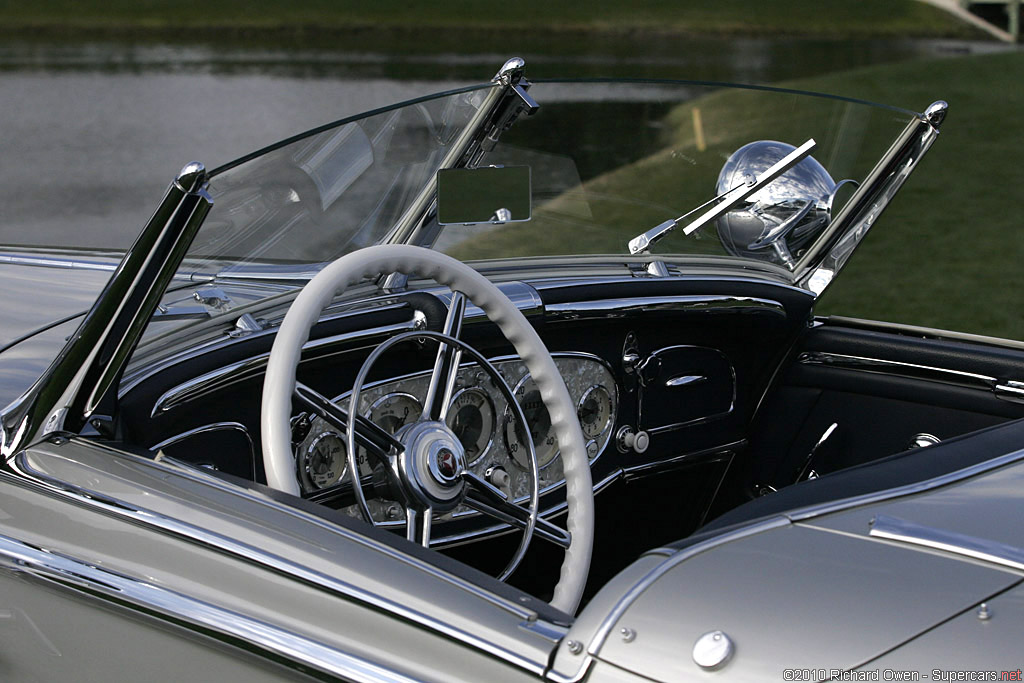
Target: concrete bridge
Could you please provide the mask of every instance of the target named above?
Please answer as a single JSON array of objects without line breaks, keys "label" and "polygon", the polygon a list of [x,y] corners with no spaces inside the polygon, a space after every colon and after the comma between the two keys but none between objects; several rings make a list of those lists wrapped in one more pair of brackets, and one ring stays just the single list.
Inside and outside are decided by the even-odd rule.
[{"label": "concrete bridge", "polygon": [[[1020,16],[1021,0],[919,0],[930,4],[935,5],[984,30],[1000,40],[1007,42],[1018,42],[1020,34]],[[988,22],[968,10],[973,5],[990,5],[996,4],[1005,6],[1008,13],[1008,30],[1004,30]]]}]

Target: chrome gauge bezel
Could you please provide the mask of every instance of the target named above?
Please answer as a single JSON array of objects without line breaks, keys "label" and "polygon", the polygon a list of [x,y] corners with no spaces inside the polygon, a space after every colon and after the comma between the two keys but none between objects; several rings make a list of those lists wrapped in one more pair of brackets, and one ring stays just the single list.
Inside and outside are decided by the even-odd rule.
[{"label": "chrome gauge bezel", "polygon": [[[612,393],[602,384],[593,384],[585,391],[577,403],[577,418],[580,423],[581,430],[585,438],[589,442],[599,442],[601,438],[611,427],[614,421],[616,404],[615,398]],[[601,392],[604,396],[601,400],[601,404],[607,407],[607,413],[600,428],[594,433],[589,433],[584,422],[580,417],[580,413],[589,398],[597,392]]]},{"label": "chrome gauge bezel", "polygon": [[[511,463],[525,472],[526,467],[516,458],[515,453],[518,448],[518,436],[515,432],[515,422],[513,412],[506,405],[502,427],[505,443]],[[552,451],[549,456],[545,450],[546,444],[534,444],[538,462],[538,469],[542,471],[552,464],[560,455],[560,449],[556,440]],[[518,393],[527,383],[533,381],[531,374],[526,372],[513,388],[512,393],[518,403]],[[552,433],[549,414],[549,421],[548,434]],[[525,414],[526,410],[520,403],[521,408]],[[542,406],[546,413],[547,409],[542,403]],[[529,431],[528,426],[524,427]]]},{"label": "chrome gauge bezel", "polygon": [[[301,446],[296,455],[296,467],[304,489],[308,493],[318,492],[338,485],[344,479],[349,467],[349,459],[344,439],[339,433],[333,430],[322,430],[312,440],[308,440],[308,445]],[[341,451],[342,464],[340,474],[329,482],[321,484],[316,481],[310,471],[311,460],[317,448],[325,438],[332,438],[336,440]]]},{"label": "chrome gauge bezel", "polygon": [[[454,393],[448,405],[446,424],[454,431],[454,426],[448,421],[454,419],[456,412],[456,405],[463,396],[470,394],[479,395],[483,400],[483,404],[490,416],[490,426],[480,432],[486,435],[486,442],[481,449],[478,455],[471,460],[467,459],[467,466],[471,467],[477,463],[489,453],[494,442],[497,424],[497,413],[492,399],[488,392],[476,386],[471,386],[460,389]],[[462,445],[468,454],[465,444]],[[482,409],[480,415],[485,416]]]},{"label": "chrome gauge bezel", "polygon": [[[423,406],[421,401],[414,395],[407,392],[399,391],[388,393],[373,401],[363,414],[375,424],[393,434],[394,432],[384,425],[379,423],[374,417],[374,412],[379,408],[389,402],[397,399],[410,401],[419,407],[419,412],[411,421],[418,420],[422,414]],[[398,427],[408,424],[408,420]]]}]

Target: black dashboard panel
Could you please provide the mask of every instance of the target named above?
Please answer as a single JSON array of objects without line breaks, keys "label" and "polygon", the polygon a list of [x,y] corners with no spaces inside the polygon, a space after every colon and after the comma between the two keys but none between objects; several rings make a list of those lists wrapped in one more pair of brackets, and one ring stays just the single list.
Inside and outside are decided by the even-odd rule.
[{"label": "black dashboard panel", "polygon": [[[648,479],[667,481],[666,472],[680,469],[703,472],[699,480],[686,483],[708,494],[696,510],[687,508],[687,520],[669,517],[664,523],[676,530],[695,525],[701,519],[733,456],[744,447],[749,422],[778,365],[809,318],[812,297],[798,289],[753,280],[700,278],[630,278],[613,281],[546,280],[529,283],[509,283],[528,305],[528,317],[560,364],[588,436],[595,490],[603,490],[615,481],[627,482],[629,492]],[[182,363],[160,366],[122,395],[120,421],[123,438],[148,448],[173,441],[175,457],[263,481],[259,425],[263,370],[273,336],[273,330],[232,341]],[[421,293],[392,295],[390,303],[324,320],[312,329],[309,348],[298,370],[298,379],[326,396],[344,397],[367,353],[390,335],[415,323],[438,330],[445,314],[445,298]],[[388,353],[374,371],[364,410],[378,421],[394,421],[400,411],[415,411],[423,375],[434,363],[435,344],[410,342]],[[491,414],[487,438],[477,435],[483,471],[498,466],[515,473],[514,428],[509,430],[498,394],[475,385],[476,377],[467,368],[458,391]],[[323,465],[322,456],[338,446],[328,427],[313,425],[295,440],[299,476],[314,457],[321,471],[305,476],[306,495],[338,509],[351,505],[351,496],[330,494],[345,467]],[[488,358],[509,359],[500,363],[512,389],[529,394],[520,362],[510,359],[511,347],[488,321],[470,317],[461,336]],[[192,432],[207,433],[211,416],[241,426],[253,447],[236,449],[237,462],[225,462],[223,452],[212,458],[206,440],[193,440]],[[436,531],[435,538],[462,539],[496,529],[491,521],[485,530],[473,515],[452,514]],[[541,509],[552,515],[565,507],[556,457],[543,473]],[[573,362],[590,368],[583,380],[574,380]],[[646,450],[626,435],[647,432]],[[649,500],[653,519],[661,519],[658,500]],[[379,510],[383,523],[389,521],[386,505]]]}]

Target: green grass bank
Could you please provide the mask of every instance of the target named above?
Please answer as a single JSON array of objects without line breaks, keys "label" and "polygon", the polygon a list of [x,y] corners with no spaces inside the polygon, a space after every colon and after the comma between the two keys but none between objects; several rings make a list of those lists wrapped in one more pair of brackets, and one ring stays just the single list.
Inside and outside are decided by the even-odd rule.
[{"label": "green grass bank", "polygon": [[[399,33],[411,37],[420,49],[432,45],[450,49],[453,34],[470,44],[485,39],[530,40],[531,33],[546,36],[560,34],[624,35],[647,34],[682,36],[697,34],[891,38],[924,37],[985,38],[984,34],[930,5],[913,0],[773,0],[759,3],[746,0],[593,0],[523,0],[510,6],[476,0],[450,0],[440,3],[382,0],[373,3],[351,0],[293,0],[285,4],[268,0],[224,0],[214,3],[191,0],[110,0],[102,3],[67,0],[37,0],[33,3],[0,1],[0,33],[20,36],[199,40],[260,38],[278,43],[341,37],[361,44],[383,34]],[[552,52],[559,49],[558,41],[549,41]]]}]

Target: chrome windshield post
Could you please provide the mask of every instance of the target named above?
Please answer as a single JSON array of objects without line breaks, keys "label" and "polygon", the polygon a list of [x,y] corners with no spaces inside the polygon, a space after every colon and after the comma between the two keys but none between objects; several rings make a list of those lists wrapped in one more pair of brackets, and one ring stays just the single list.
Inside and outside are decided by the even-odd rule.
[{"label": "chrome windshield post", "polygon": [[[488,90],[486,98],[456,140],[451,144],[437,168],[441,169],[475,167],[487,152],[494,148],[502,134],[523,114],[531,115],[539,109],[539,104],[527,93],[530,83],[524,78],[525,60],[515,57],[506,61],[491,81],[494,87]],[[436,177],[423,187],[385,239],[384,243],[404,243],[430,247],[440,233],[440,227],[431,217],[436,211]],[[380,287],[393,289],[402,285],[401,281],[386,276],[379,281]]]},{"label": "chrome windshield post", "polygon": [[79,433],[89,422],[100,432],[105,428],[100,415],[113,415],[116,388],[128,359],[212,204],[212,200],[206,192],[207,172],[203,164],[192,162],[184,167],[168,188],[160,205],[136,241],[128,251],[80,325],[53,362],[28,391],[0,414],[0,455],[8,459],[29,444],[58,432]]},{"label": "chrome windshield post", "polygon": [[941,100],[933,103],[922,113],[912,119],[834,219],[822,237],[800,260],[794,267],[797,285],[820,296],[845,264],[859,244],[937,138],[948,110],[948,104]]}]

